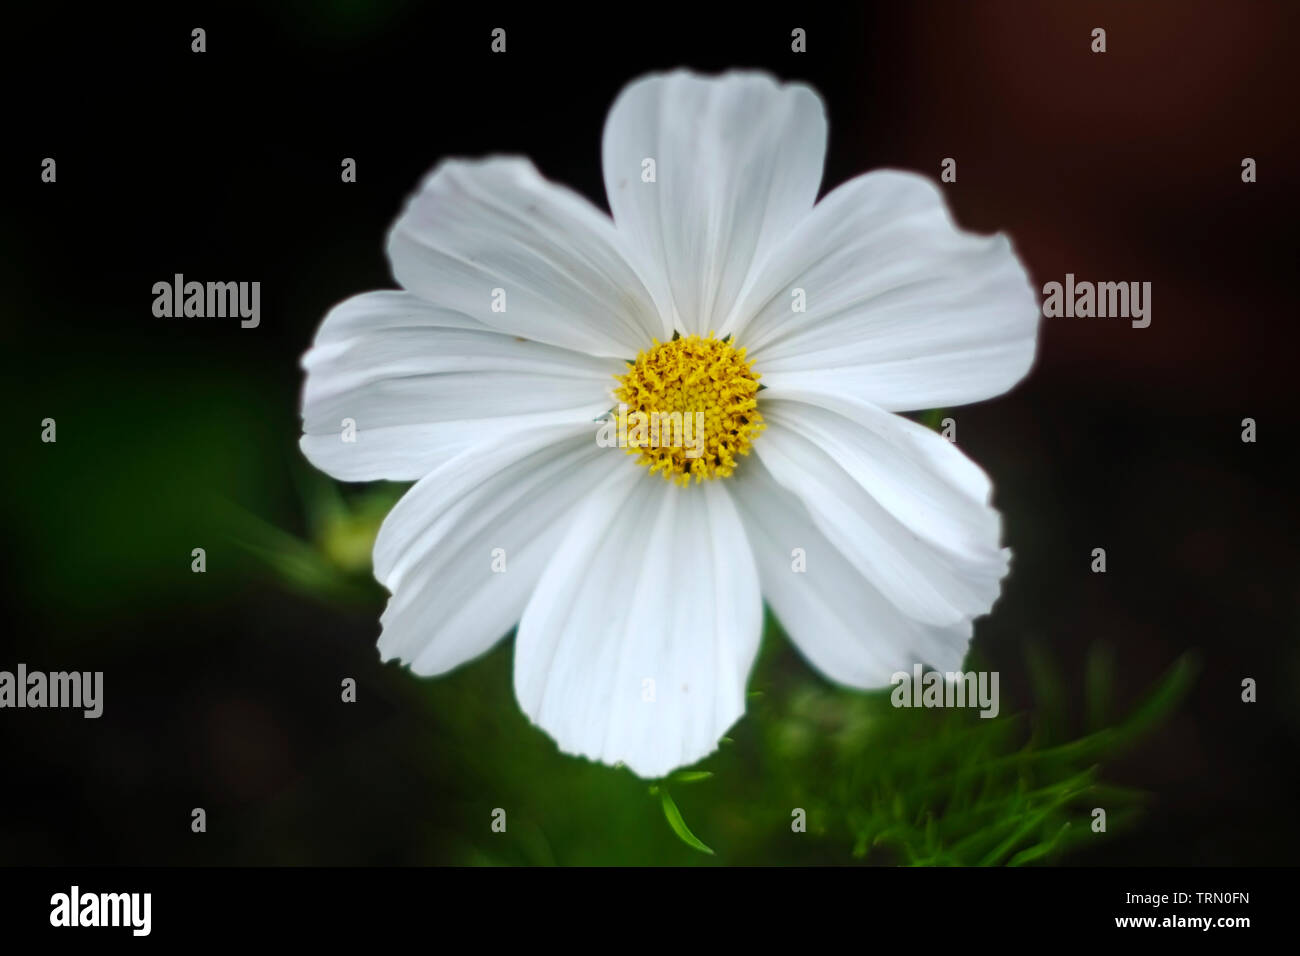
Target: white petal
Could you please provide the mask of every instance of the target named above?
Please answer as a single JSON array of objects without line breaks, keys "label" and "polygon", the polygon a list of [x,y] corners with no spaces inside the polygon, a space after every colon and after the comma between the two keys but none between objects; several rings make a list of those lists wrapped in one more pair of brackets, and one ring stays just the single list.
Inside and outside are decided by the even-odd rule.
[{"label": "white petal", "polygon": [[395,277],[403,287],[437,305],[459,311],[503,332],[595,355],[631,358],[655,336],[663,338],[668,328],[621,248],[622,242],[609,218],[576,193],[544,180],[526,159],[496,157],[478,161],[446,161],[431,173],[395,223],[387,247]]},{"label": "white petal", "polygon": [[[470,449],[421,480],[399,501],[383,523],[374,548],[375,577],[393,594],[381,619],[383,630],[378,644],[383,660],[398,658],[422,676],[444,672],[484,652],[516,624],[543,570],[565,533],[572,510],[583,497],[597,492],[606,483],[633,470],[616,450],[596,446],[594,426],[545,426]],[[496,549],[502,549],[505,571],[493,570]]]},{"label": "white petal", "polygon": [[[822,674],[838,683],[865,689],[888,685],[892,674],[919,661],[944,672],[960,668],[973,630],[969,617],[948,626],[931,626],[906,615],[867,580],[821,531],[799,498],[777,484],[760,460],[747,460],[730,485],[755,554],[764,596],[795,645]],[[803,571],[795,571],[795,548],[803,550]]]},{"label": "white petal", "polygon": [[992,486],[986,474],[953,443],[923,425],[850,397],[828,396],[816,393],[790,393],[782,399],[765,399],[762,410],[769,419],[796,431],[820,447],[911,532],[932,545],[974,560],[992,560],[999,554],[1000,515],[991,505]]},{"label": "white petal", "polygon": [[[987,612],[997,598],[1010,553],[998,547],[999,519],[985,501],[972,496],[973,482],[968,469],[954,465],[938,448],[926,450],[916,435],[901,428],[891,429],[862,413],[852,419],[796,402],[766,402],[762,408],[768,426],[754,448],[777,482],[798,495],[819,529],[869,581],[905,614],[927,624],[946,626]],[[927,476],[924,471],[941,465],[952,470]],[[961,516],[961,508],[973,509],[973,515]],[[874,433],[861,423],[871,419]]]},{"label": "white petal", "polygon": [[[623,368],[616,362],[501,334],[462,314],[435,307],[405,292],[374,292],[350,298],[330,311],[302,363],[307,372],[303,403],[304,433],[300,445],[311,463],[340,480],[417,480],[474,442],[553,422],[587,423],[612,406],[612,376]],[[355,422],[355,441],[343,441],[343,420]]]},{"label": "white petal", "polygon": [[518,628],[515,666],[516,693],[524,711],[556,740],[561,750],[609,763],[622,761],[640,776],[654,778],[699,759],[716,749],[719,738],[744,712],[746,683],[761,631],[761,598],[752,554],[730,495],[715,481],[680,489],[634,467],[632,480],[594,496],[574,518],[572,529],[546,569]]},{"label": "white petal", "polygon": [[[1033,361],[1039,316],[1036,294],[1005,236],[982,237],[956,229],[937,187],[923,176],[882,170],[857,177],[828,194],[774,252],[746,293],[733,331],[737,343],[746,347],[773,398],[782,390],[800,388],[858,397],[890,411],[960,405],[1004,393],[1025,375]],[[803,289],[807,311],[794,312],[796,289]]]},{"label": "white petal", "polygon": [[[672,312],[677,329],[687,334],[722,329],[746,280],[768,252],[811,210],[821,179],[828,128],[818,94],[803,85],[780,85],[763,73],[730,73],[715,79],[677,72],[644,78],[627,86],[611,108],[603,136],[603,166],[607,197],[619,230],[634,244],[657,300]],[[655,182],[643,182],[643,162],[655,162]]]}]

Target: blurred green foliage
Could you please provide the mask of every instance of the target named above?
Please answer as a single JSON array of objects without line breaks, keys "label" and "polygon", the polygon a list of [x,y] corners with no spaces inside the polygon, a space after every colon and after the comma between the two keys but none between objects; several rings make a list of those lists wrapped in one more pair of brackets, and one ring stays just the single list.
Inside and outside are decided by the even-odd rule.
[{"label": "blurred green foliage", "polygon": [[[788,699],[789,716],[768,721],[771,746],[785,752],[795,776],[823,771],[826,778],[819,813],[843,820],[852,838],[855,858],[914,865],[1017,865],[1052,858],[1101,835],[1092,831],[1094,807],[1106,810],[1106,833],[1129,826],[1143,806],[1143,793],[1105,783],[1100,776],[1101,763],[1137,741],[1173,710],[1190,688],[1196,667],[1191,657],[1180,659],[1134,711],[1123,719],[1072,739],[1064,732],[1057,705],[1066,698],[1048,662],[1037,654],[1037,711],[984,719],[971,709],[904,710],[890,706],[887,694],[854,694],[829,688],[806,688]],[[1090,695],[1112,685],[1113,675],[1102,669],[1089,673]],[[1098,645],[1093,657],[1107,657]]]}]

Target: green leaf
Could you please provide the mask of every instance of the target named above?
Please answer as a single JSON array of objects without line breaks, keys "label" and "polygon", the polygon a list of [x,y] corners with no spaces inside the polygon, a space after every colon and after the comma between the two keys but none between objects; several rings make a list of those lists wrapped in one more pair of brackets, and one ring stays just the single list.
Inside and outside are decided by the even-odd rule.
[{"label": "green leaf", "polygon": [[714,773],[707,771],[681,771],[673,774],[670,778],[673,782],[680,783],[689,783],[701,781],[712,777]]},{"label": "green leaf", "polygon": [[1070,829],[1071,824],[1068,820],[1060,828],[1052,838],[1021,851],[1011,858],[1007,865],[1009,867],[1018,867],[1036,860],[1045,857],[1055,850],[1062,839]]},{"label": "green leaf", "polygon": [[918,417],[918,421],[926,427],[935,431],[939,431],[945,411],[945,408],[937,408],[924,411]]},{"label": "green leaf", "polygon": [[678,837],[685,843],[693,848],[709,855],[715,855],[713,850],[696,837],[686,824],[678,808],[666,789],[660,789],[661,802],[664,814],[670,826]]},{"label": "green leaf", "polygon": [[1200,669],[1200,657],[1194,650],[1184,653],[1162,677],[1156,688],[1131,713],[1119,729],[1119,736],[1124,743],[1128,743],[1165,719],[1177,706],[1190,690]]}]

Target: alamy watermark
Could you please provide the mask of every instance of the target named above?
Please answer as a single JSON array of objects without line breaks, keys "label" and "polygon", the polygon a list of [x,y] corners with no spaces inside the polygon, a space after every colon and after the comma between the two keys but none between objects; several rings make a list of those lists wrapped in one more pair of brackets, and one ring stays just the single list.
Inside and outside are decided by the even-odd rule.
[{"label": "alamy watermark", "polygon": [[161,281],[154,283],[152,290],[154,296],[153,313],[155,317],[165,318],[196,317],[202,318],[225,317],[239,317],[241,328],[256,328],[260,323],[260,282],[211,282],[185,281],[183,274],[177,273],[171,282]]},{"label": "alamy watermark", "polygon": [[1130,318],[1132,328],[1147,328],[1151,323],[1151,282],[1107,282],[1075,281],[1074,273],[1067,273],[1064,283],[1048,282],[1043,287],[1042,315],[1047,318],[1066,317]]},{"label": "alamy watermark", "polygon": [[891,676],[890,683],[896,685],[891,694],[891,702],[894,707],[955,708],[967,707],[980,709],[980,718],[995,718],[1000,711],[999,686],[999,672],[953,672],[925,671],[921,663],[913,664],[912,674],[898,670]]},{"label": "alamy watermark", "polygon": [[104,893],[82,892],[79,886],[72,885],[68,893],[57,893],[51,896],[50,925],[54,927],[130,927],[134,936],[148,936],[151,931],[151,893]]},{"label": "alamy watermark", "polygon": [[703,454],[705,435],[705,413],[700,410],[692,413],[651,411],[629,411],[626,403],[620,403],[615,414],[603,420],[597,431],[596,439],[598,447],[647,448],[683,448],[685,457],[692,459],[699,458]]},{"label": "alamy watermark", "polygon": [[83,709],[83,717],[89,719],[101,717],[103,709],[103,672],[54,672],[28,671],[25,664],[19,662],[15,672],[0,671],[0,708],[62,708]]}]

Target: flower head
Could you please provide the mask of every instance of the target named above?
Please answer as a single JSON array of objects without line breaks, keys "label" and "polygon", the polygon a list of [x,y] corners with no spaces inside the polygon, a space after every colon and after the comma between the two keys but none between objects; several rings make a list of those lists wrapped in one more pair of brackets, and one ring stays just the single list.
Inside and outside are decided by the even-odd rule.
[{"label": "flower head", "polygon": [[[602,145],[610,217],[515,157],[443,162],[398,217],[387,246],[400,291],[364,293],[331,310],[306,357],[303,451],[314,464],[339,479],[416,481],[386,518],[374,548],[375,575],[393,595],[382,617],[381,653],[423,675],[441,674],[479,655],[517,626],[514,671],[519,704],[563,749],[655,777],[705,756],[742,713],[766,599],[803,655],[828,678],[856,688],[880,687],[915,661],[950,670],[962,662],[975,618],[991,609],[1009,564],[987,476],[951,443],[896,412],[982,401],[1012,388],[1033,362],[1038,314],[1034,293],[1007,240],[958,231],[935,185],[916,175],[886,170],[855,177],[817,202],[827,131],[821,100],[807,87],[748,72],[708,79],[680,71],[634,81],[611,107]],[[354,422],[353,442],[339,439],[343,420]],[[619,448],[597,439],[617,430]]]}]

